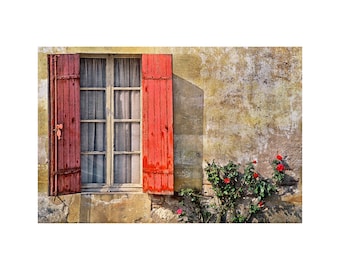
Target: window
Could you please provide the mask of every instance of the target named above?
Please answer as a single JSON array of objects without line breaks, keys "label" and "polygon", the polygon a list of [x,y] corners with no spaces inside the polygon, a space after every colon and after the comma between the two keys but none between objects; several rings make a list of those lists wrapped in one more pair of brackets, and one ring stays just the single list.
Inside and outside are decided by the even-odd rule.
[{"label": "window", "polygon": [[141,188],[140,170],[141,110],[141,79],[140,58],[131,58],[109,56],[105,58],[80,58],[80,87],[81,143],[81,176],[83,189],[88,189],[121,190],[123,184],[128,188]]},{"label": "window", "polygon": [[83,56],[75,55],[49,55],[50,95],[50,115],[49,119],[50,133],[50,168],[49,195],[70,194],[83,191],[88,192],[141,191],[157,194],[173,194],[173,134],[172,111],[172,76],[171,55],[122,56],[118,55]]}]

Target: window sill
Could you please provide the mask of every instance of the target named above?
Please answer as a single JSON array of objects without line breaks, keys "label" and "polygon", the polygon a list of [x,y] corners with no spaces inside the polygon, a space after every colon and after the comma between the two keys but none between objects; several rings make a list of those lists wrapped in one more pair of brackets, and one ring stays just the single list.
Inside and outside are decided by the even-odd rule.
[{"label": "window sill", "polygon": [[142,185],[138,184],[116,184],[113,186],[102,185],[94,184],[89,184],[85,185],[85,183],[82,187],[81,193],[84,194],[105,194],[120,193],[124,192],[125,193],[143,193],[142,189]]}]

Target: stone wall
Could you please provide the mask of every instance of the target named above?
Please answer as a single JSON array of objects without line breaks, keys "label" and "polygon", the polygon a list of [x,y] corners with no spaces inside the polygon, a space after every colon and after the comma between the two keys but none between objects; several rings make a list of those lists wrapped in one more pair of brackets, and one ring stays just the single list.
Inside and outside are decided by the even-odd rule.
[{"label": "stone wall", "polygon": [[55,197],[51,197],[44,193],[39,193],[38,202],[39,207],[38,218],[39,222],[48,223],[121,223],[148,223],[152,221],[150,216],[151,200],[147,194],[78,194]]},{"label": "stone wall", "polygon": [[[203,170],[207,160],[225,163],[229,160],[243,164],[254,159],[258,161],[257,170],[265,177],[271,177],[271,160],[279,153],[285,157],[291,168],[288,172],[293,180],[289,185],[281,188],[277,203],[288,205],[288,214],[292,212],[301,213],[302,209],[302,48],[289,47],[249,48],[194,47],[118,48],[58,47],[54,48],[39,48],[38,55],[38,193],[39,222],[175,222],[176,198],[161,199],[144,194],[129,194],[91,195],[81,194],[65,196],[61,199],[47,197],[48,169],[48,108],[47,53],[171,53],[173,57],[174,116],[175,188],[177,192],[182,188],[201,188],[203,183],[205,188],[209,189]],[[301,214],[294,215],[298,218],[290,218],[278,215],[272,222],[302,222]],[[279,213],[283,209],[273,207],[273,213]]]}]

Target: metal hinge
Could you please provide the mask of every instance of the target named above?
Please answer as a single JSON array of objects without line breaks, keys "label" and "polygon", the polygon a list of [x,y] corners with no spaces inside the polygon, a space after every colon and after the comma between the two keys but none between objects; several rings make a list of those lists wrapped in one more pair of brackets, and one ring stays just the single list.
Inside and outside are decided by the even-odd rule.
[{"label": "metal hinge", "polygon": [[77,173],[81,171],[81,168],[79,167],[75,167],[73,168],[61,169],[56,171],[55,173],[54,171],[54,175],[64,175]]}]

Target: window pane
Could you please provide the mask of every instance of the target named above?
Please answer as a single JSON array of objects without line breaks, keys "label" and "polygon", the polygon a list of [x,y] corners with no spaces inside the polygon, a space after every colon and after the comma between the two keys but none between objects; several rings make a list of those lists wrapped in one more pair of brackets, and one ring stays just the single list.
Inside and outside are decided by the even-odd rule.
[{"label": "window pane", "polygon": [[106,87],[106,59],[88,58],[81,58],[80,61],[80,87]]},{"label": "window pane", "polygon": [[[103,120],[106,118],[105,111],[106,105],[105,90],[81,90],[80,95],[80,110],[81,120]],[[95,87],[104,88],[106,87],[106,59],[85,58],[80,59],[80,87],[87,88]],[[95,151],[106,152],[106,123],[81,123],[81,152],[93,152]],[[88,154],[81,154],[81,175],[82,183],[105,183],[106,162],[106,158],[105,154]]]},{"label": "window pane", "polygon": [[117,87],[139,87],[140,85],[140,59],[138,58],[116,58],[114,61],[114,86]]},{"label": "window pane", "polygon": [[140,93],[139,91],[135,91],[129,90],[131,91],[115,91],[115,95],[114,99],[115,103],[114,116],[117,119],[140,119]]},{"label": "window pane", "polygon": [[105,130],[106,124],[104,123],[81,123],[81,150],[82,152],[93,151],[105,151],[106,149],[106,128]]},{"label": "window pane", "polygon": [[139,151],[140,149],[140,124],[138,123],[115,123],[114,132],[114,141],[115,151]]},{"label": "window pane", "polygon": [[105,118],[105,112],[106,104],[105,91],[86,91],[82,90],[81,92],[80,90],[81,116],[81,120],[106,119]]},{"label": "window pane", "polygon": [[140,182],[140,162],[139,155],[115,155],[114,160],[114,182],[117,183],[132,183],[139,184]]},{"label": "window pane", "polygon": [[105,183],[106,167],[105,155],[82,155],[81,158],[81,179],[82,183]]}]

